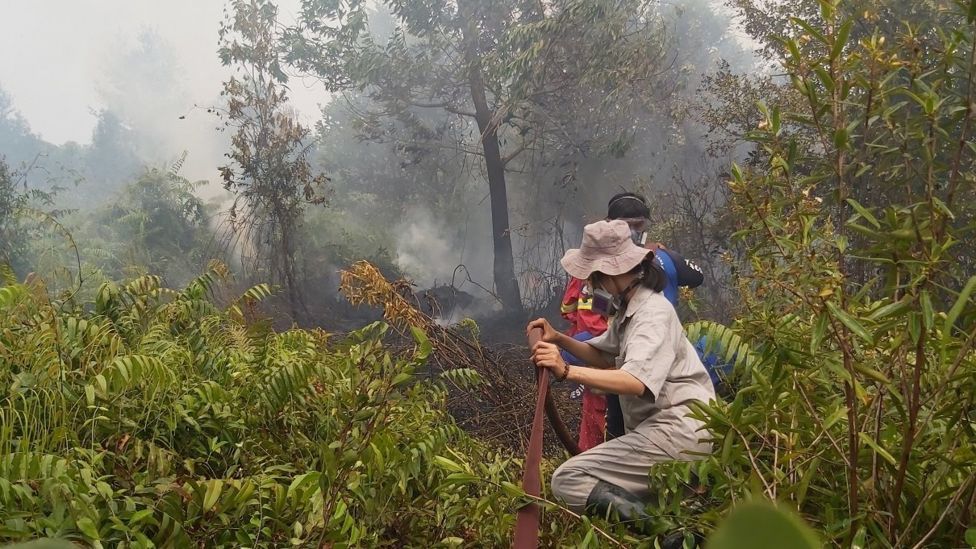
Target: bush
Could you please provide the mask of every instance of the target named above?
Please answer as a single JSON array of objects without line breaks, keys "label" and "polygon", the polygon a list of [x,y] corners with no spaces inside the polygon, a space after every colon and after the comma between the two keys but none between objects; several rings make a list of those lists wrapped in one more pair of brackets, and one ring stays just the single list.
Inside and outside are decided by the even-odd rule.
[{"label": "bush", "polygon": [[755,494],[791,504],[836,545],[896,547],[959,546],[976,519],[976,418],[972,401],[976,392],[976,279],[973,275],[973,149],[974,9],[944,13],[955,20],[951,31],[937,34],[937,50],[923,50],[911,25],[897,35],[848,39],[855,20],[843,17],[836,2],[821,2],[823,21],[796,21],[797,35],[783,42],[790,54],[783,64],[804,107],[797,111],[762,105],[763,122],[749,136],[757,147],[757,166],[733,169],[731,206],[740,224],[738,236],[749,262],[740,281],[745,311],[735,329],[751,352],[744,384],[730,403],[701,407],[716,440],[717,453],[697,467],[718,507],[702,517],[711,524],[732,505]]},{"label": "bush", "polygon": [[[161,287],[159,277],[145,276],[121,286],[102,285],[94,302],[76,307],[50,301],[38,280],[0,287],[0,455],[0,541],[20,541],[42,536],[65,538],[96,546],[319,546],[325,542],[360,546],[461,544],[506,545],[514,518],[514,498],[500,489],[517,471],[517,463],[486,448],[464,435],[443,410],[444,390],[437,384],[417,382],[413,375],[431,348],[419,331],[413,351],[406,357],[393,356],[382,343],[386,325],[374,323],[333,344],[325,332],[297,330],[274,333],[263,320],[253,320],[255,302],[269,294],[268,286],[258,285],[223,308],[213,296],[227,270],[219,265],[180,292]],[[471,472],[462,474],[455,469],[460,461]]]}]

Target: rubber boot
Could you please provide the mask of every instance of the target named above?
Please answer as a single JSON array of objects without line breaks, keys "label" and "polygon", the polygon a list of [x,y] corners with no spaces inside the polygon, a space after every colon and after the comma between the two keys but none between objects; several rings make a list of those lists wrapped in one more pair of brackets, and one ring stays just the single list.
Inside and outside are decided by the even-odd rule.
[{"label": "rubber boot", "polygon": [[[681,532],[671,532],[660,539],[659,543],[661,549],[682,549],[684,546],[685,533]],[[697,533],[693,533],[693,538],[692,543],[688,546],[694,548],[701,547],[704,541],[702,536]]]},{"label": "rubber boot", "polygon": [[591,491],[587,499],[586,506],[587,513],[594,516],[609,518],[615,515],[619,521],[627,524],[629,528],[643,534],[648,534],[652,531],[653,521],[652,517],[646,513],[644,502],[634,494],[614,484],[603,481],[598,481]]},{"label": "rubber boot", "polygon": [[[603,481],[598,481],[589,494],[586,504],[586,512],[591,515],[606,518],[611,518],[615,515],[618,521],[624,523],[634,532],[644,535],[653,535],[655,528],[655,520],[645,510],[645,504],[639,497],[617,485]],[[682,549],[684,540],[684,534],[680,532],[671,532],[660,539],[660,549]],[[700,536],[696,535],[692,547],[698,547],[701,543]]]}]

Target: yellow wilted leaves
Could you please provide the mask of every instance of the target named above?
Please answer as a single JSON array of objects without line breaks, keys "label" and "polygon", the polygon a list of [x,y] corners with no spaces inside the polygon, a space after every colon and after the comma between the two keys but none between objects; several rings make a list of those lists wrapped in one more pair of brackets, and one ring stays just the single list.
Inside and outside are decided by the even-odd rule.
[{"label": "yellow wilted leaves", "polygon": [[400,330],[410,326],[425,328],[427,324],[423,314],[410,304],[400,292],[404,289],[409,290],[405,283],[391,283],[384,277],[376,267],[367,261],[358,261],[349,268],[340,272],[340,290],[349,302],[355,305],[381,306],[384,310],[384,318]]}]

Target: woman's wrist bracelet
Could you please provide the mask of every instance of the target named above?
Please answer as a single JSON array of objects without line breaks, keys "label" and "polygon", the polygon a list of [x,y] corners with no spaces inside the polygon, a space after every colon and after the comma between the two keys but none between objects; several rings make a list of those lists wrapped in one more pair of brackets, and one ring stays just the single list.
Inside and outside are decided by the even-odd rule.
[{"label": "woman's wrist bracelet", "polygon": [[564,363],[564,368],[561,374],[557,377],[557,381],[561,382],[566,380],[568,376],[570,368],[569,364]]}]

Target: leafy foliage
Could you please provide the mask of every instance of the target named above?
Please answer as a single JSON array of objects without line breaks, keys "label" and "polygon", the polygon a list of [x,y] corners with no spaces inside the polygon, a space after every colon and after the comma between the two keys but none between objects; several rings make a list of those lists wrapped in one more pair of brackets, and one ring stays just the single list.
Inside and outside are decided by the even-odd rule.
[{"label": "leafy foliage", "polygon": [[748,263],[740,281],[745,310],[734,329],[756,356],[749,378],[732,402],[702,407],[719,451],[699,466],[698,473],[708,480],[719,511],[755,492],[795,506],[834,544],[861,546],[958,546],[972,523],[975,492],[973,398],[976,391],[976,283],[966,245],[973,233],[972,82],[976,72],[973,22],[961,8],[940,13],[956,31],[938,34],[938,55],[923,55],[911,25],[885,37],[881,31],[855,39],[852,30],[857,24],[843,3],[819,2],[818,19],[794,19],[795,33],[783,38],[785,69],[800,103],[759,105],[761,121],[748,135],[759,151],[749,167],[732,166],[731,205]]},{"label": "leafy foliage", "polygon": [[[413,373],[425,360],[431,346],[419,335],[412,353],[397,359],[381,343],[386,327],[375,323],[332,344],[322,331],[270,332],[266,320],[246,321],[241,306],[268,296],[268,286],[253,287],[226,309],[213,299],[228,271],[218,264],[180,291],[163,288],[159,277],[145,276],[123,285],[104,284],[93,303],[72,310],[53,306],[37,281],[0,287],[0,435],[0,540],[13,541],[42,536],[67,538],[95,546],[184,546],[374,545],[395,542],[409,545],[505,543],[512,518],[511,500],[496,488],[511,478],[513,462],[469,440],[440,409],[445,393],[438,383],[416,383]],[[490,483],[470,483],[442,464],[463,454],[480,457],[471,461],[472,473]]]},{"label": "leafy foliage", "polygon": [[205,254],[212,238],[208,223],[208,209],[194,192],[203,182],[191,182],[179,175],[175,169],[167,171],[152,169],[143,174],[139,179],[123,188],[111,204],[99,209],[83,229],[82,241],[87,256],[91,255],[91,249],[100,247],[108,253],[103,261],[98,261],[99,266],[110,279],[118,280],[144,273],[158,273],[172,283],[186,284],[206,263]]},{"label": "leafy foliage", "polygon": [[179,175],[177,164],[168,170],[150,169],[112,196],[108,204],[89,210],[63,212],[55,211],[44,212],[35,207],[20,208],[19,225],[32,237],[23,247],[26,260],[14,265],[19,273],[30,271],[44,273],[46,288],[63,300],[70,297],[80,300],[93,298],[101,283],[108,281],[118,282],[150,273],[159,274],[167,284],[180,285],[189,283],[211,258],[222,256],[215,243],[209,217],[212,210],[195,193],[202,182],[192,182]]},{"label": "leafy foliage", "polygon": [[16,259],[19,260],[26,243],[26,238],[20,233],[19,221],[16,217],[25,200],[24,196],[18,192],[12,175],[5,161],[0,160],[0,244],[0,260],[9,265]]},{"label": "leafy foliage", "polygon": [[32,219],[38,217],[51,219],[60,212],[46,213],[35,209],[39,207],[48,207],[52,205],[53,193],[28,187],[15,172],[10,169],[4,159],[0,155],[0,263],[18,271],[24,270],[27,266],[31,240],[36,234],[36,223],[31,223]]},{"label": "leafy foliage", "polygon": [[[687,327],[692,340],[706,334],[714,352],[735,364],[735,398],[697,408],[717,446],[702,462],[660,465],[648,476],[662,526],[708,533],[738,503],[763,496],[795,510],[836,546],[959,546],[976,540],[976,417],[976,278],[973,126],[976,2],[731,0],[769,59],[780,58],[783,76],[737,75],[727,64],[706,80],[701,117],[715,134],[709,154],[751,153],[730,170],[726,215],[713,215],[727,191],[703,186],[710,172],[679,189],[690,199],[660,217],[675,240],[697,238],[701,254],[728,252],[726,227],[735,225],[742,311],[729,328],[703,321]],[[50,300],[59,254],[21,284],[24,258],[43,248],[20,223],[32,200],[0,162],[0,261],[14,264],[0,273],[0,541],[59,536],[92,545],[507,545],[514,507],[525,497],[512,483],[516,462],[465,436],[443,411],[447,384],[467,388],[489,377],[465,365],[478,329],[434,328],[376,268],[358,262],[336,281],[351,301],[381,306],[396,335],[414,337],[405,353],[390,352],[386,324],[373,324],[344,338],[296,329],[275,333],[256,311],[273,287],[258,283],[234,299],[220,299],[229,270],[220,264],[174,291],[171,272],[183,259],[199,262],[205,219],[192,184],[174,175],[151,171],[96,216],[113,227],[97,229],[77,267],[110,278],[86,302],[79,291]],[[591,0],[382,2],[304,1],[302,19],[279,40],[273,1],[234,1],[221,35],[223,61],[241,70],[224,86],[234,146],[222,179],[241,199],[233,211],[246,256],[263,259],[266,278],[286,284],[295,317],[300,266],[322,272],[370,254],[388,264],[393,229],[374,230],[402,213],[404,203],[425,202],[456,226],[466,219],[464,183],[471,154],[484,159],[495,225],[496,285],[509,305],[522,305],[513,267],[505,176],[524,196],[543,193],[516,178],[576,181],[580,157],[620,157],[634,147],[641,114],[673,90],[662,62],[672,56],[658,13],[648,2]],[[320,137],[333,138],[350,125],[364,140],[391,145],[368,159],[351,154],[338,165],[348,199],[370,214],[318,218],[320,232],[341,243],[303,242],[335,250],[301,262],[305,203],[321,202],[320,184],[307,159],[309,136],[286,109],[283,54],[337,90],[351,92],[355,120],[333,118],[320,125]],[[129,129],[112,112],[102,112],[93,145],[74,153],[116,185],[135,169]],[[570,515],[545,501],[543,543],[578,546],[637,541],[619,527]],[[22,143],[35,139],[0,97],[0,129]],[[414,374],[438,361],[455,366],[431,384]],[[591,163],[593,179],[612,179],[598,162]],[[692,129],[670,130],[674,141],[689,139]],[[553,241],[562,245],[561,220],[554,220]],[[346,154],[339,148],[322,152],[332,162]]]},{"label": "leafy foliage", "polygon": [[747,502],[735,509],[711,537],[706,547],[710,549],[815,549],[822,546],[812,531],[792,514],[782,509],[760,502]]}]

